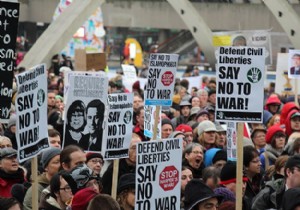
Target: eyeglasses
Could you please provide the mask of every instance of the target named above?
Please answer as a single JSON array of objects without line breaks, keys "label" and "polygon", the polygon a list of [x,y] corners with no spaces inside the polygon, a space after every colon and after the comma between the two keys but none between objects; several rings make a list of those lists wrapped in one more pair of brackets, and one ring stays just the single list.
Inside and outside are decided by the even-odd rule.
[{"label": "eyeglasses", "polygon": [[68,186],[66,186],[63,188],[59,188],[60,190],[64,190],[66,192],[71,192],[71,187],[67,185]]},{"label": "eyeglasses", "polygon": [[104,163],[104,161],[100,159],[91,159],[90,161],[95,164],[100,163],[100,165],[103,165]]},{"label": "eyeglasses", "polygon": [[192,153],[196,155],[201,154],[203,154],[203,152],[201,151],[192,151]]}]

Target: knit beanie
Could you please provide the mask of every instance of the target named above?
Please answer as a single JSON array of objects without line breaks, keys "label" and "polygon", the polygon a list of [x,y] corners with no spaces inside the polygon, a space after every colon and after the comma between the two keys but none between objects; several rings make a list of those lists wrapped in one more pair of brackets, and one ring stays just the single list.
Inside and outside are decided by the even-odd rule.
[{"label": "knit beanie", "polygon": [[41,161],[41,162],[43,169],[45,169],[51,160],[53,158],[58,155],[60,155],[61,151],[61,150],[55,147],[52,147],[42,152]]},{"label": "knit beanie", "polygon": [[9,119],[7,127],[10,128],[12,126],[16,125],[16,115],[14,114],[12,114]]},{"label": "knit beanie", "polygon": [[218,150],[212,160],[212,162],[213,164],[220,160],[228,161],[227,160],[227,152],[224,150],[220,150],[219,152]]},{"label": "knit beanie", "polygon": [[168,124],[171,125],[173,130],[174,130],[173,125],[171,121],[172,120],[170,120],[166,118],[164,118],[163,120],[162,118],[161,126],[166,125],[164,124]]},{"label": "knit beanie", "polygon": [[[219,184],[222,185],[224,185],[236,182],[236,162],[232,161],[228,161],[224,166],[221,171],[220,180],[221,180]],[[248,181],[248,179],[247,177],[243,177],[243,181]]]},{"label": "knit beanie", "polygon": [[234,196],[233,192],[228,189],[224,187],[217,187],[219,188],[214,189],[214,193],[218,195],[223,196],[223,202],[230,201],[235,202],[236,198],[235,200],[235,194]]},{"label": "knit beanie", "polygon": [[278,125],[274,125],[270,127],[270,129],[269,127],[267,132],[266,135],[266,143],[270,144],[272,142],[272,138],[276,133],[280,132],[284,134],[284,130]]},{"label": "knit beanie", "polygon": [[99,158],[103,160],[103,155],[102,157],[101,153],[92,152],[88,152],[86,155],[86,163],[90,160],[94,158]]},{"label": "knit beanie", "polygon": [[95,191],[90,188],[85,188],[83,189],[78,191],[74,196],[72,201],[71,208],[73,210],[83,210],[87,209],[87,207],[90,201],[97,195],[98,195]]},{"label": "knit beanie", "polygon": [[175,130],[178,131],[180,131],[184,133],[187,132],[192,132],[193,130],[191,126],[185,124],[181,124],[177,126]]},{"label": "knit beanie", "polygon": [[127,189],[135,189],[135,174],[131,173],[127,173],[129,174],[125,174],[120,177],[117,190],[118,194]]}]

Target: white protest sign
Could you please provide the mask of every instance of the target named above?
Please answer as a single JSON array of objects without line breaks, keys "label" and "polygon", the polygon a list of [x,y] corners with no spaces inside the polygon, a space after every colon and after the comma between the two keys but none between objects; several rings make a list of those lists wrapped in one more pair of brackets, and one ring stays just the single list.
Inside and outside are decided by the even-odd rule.
[{"label": "white protest sign", "polygon": [[104,154],[104,159],[115,159],[124,158],[128,157],[128,151],[132,137],[133,121],[133,93],[127,94],[123,93],[121,94],[108,94],[108,100],[109,110],[107,123],[105,131],[105,141],[102,142],[102,154]]},{"label": "white protest sign", "polygon": [[[275,91],[275,92],[284,95],[293,95],[295,92],[295,83],[291,81],[293,79],[289,78],[288,77],[288,66],[289,54],[287,53],[278,53],[277,56],[276,75],[276,79],[275,84],[276,82]],[[298,88],[298,92],[300,88],[300,86],[299,85]]]},{"label": "white protest sign", "polygon": [[16,99],[16,113],[17,117],[16,124],[16,137],[18,145],[18,156],[20,163],[31,158],[38,155],[44,149],[49,147],[47,121],[47,76],[46,72],[47,70],[45,64],[41,64],[23,73],[17,75],[16,77],[18,92]]},{"label": "white protest sign", "polygon": [[69,72],[69,85],[67,93],[67,100],[65,110],[65,122],[64,126],[65,130],[64,136],[63,147],[72,144],[78,144],[86,151],[93,151],[97,152],[101,151],[104,125],[106,117],[106,113],[108,89],[108,79],[103,73],[95,72]]},{"label": "white protest sign", "polygon": [[228,122],[227,125],[227,133],[226,131],[227,139],[227,159],[232,161],[236,161],[237,157],[237,130],[236,123],[234,122]]},{"label": "white protest sign", "polygon": [[158,141],[142,142],[137,145],[136,173],[135,210],[146,209],[164,210],[169,209],[180,209],[180,192],[181,186],[180,182],[181,178],[181,155],[177,155],[182,153],[182,139],[165,139],[162,141]]},{"label": "white protest sign", "polygon": [[261,123],[263,116],[264,94],[265,61],[264,52],[264,48],[242,47],[220,47],[218,51],[217,60],[218,62],[216,74],[217,82],[217,88],[216,95],[217,99],[216,108],[216,120],[226,122],[226,121],[247,122],[254,122]]},{"label": "white protest sign", "polygon": [[156,53],[150,55],[150,58],[148,74],[146,89],[144,93],[145,99],[145,105],[169,106],[173,105],[172,104],[172,100],[176,75],[178,60],[179,55],[175,54],[160,54]]},{"label": "white protest sign", "polygon": [[[155,115],[156,111],[156,106],[144,106],[144,135],[150,138],[154,137],[153,136],[154,128]],[[161,139],[161,134],[160,130],[161,126],[161,108],[160,110],[158,122],[157,129],[157,137],[153,139]]]},{"label": "white protest sign", "polygon": [[122,64],[121,67],[122,65],[122,69],[124,74],[124,78],[128,79],[126,80],[131,80],[136,81],[137,79],[136,70],[134,66],[132,65],[128,65]]},{"label": "white protest sign", "polygon": [[288,77],[291,78],[295,78],[299,79],[300,77],[300,50],[289,50],[288,68],[289,69],[288,73]]}]

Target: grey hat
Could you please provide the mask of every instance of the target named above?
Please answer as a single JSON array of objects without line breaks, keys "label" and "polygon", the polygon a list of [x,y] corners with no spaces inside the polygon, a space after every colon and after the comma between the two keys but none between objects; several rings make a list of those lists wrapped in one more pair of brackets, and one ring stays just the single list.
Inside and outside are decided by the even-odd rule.
[{"label": "grey hat", "polygon": [[16,125],[16,115],[14,114],[10,116],[9,121],[7,127],[10,128],[12,126]]},{"label": "grey hat", "polygon": [[193,107],[191,108],[191,112],[190,116],[197,114],[200,110],[200,107]]},{"label": "grey hat", "polygon": [[60,155],[61,151],[61,150],[55,147],[52,147],[42,152],[41,161],[42,166],[43,168],[47,167],[47,166],[51,160],[53,158],[58,155]]},{"label": "grey hat", "polygon": [[191,103],[187,101],[181,101],[180,106],[181,107],[186,106],[190,106],[191,108]]},{"label": "grey hat", "polygon": [[14,149],[9,147],[4,148],[0,149],[0,159],[2,159],[6,157],[10,157],[18,155],[17,154],[17,150]]},{"label": "grey hat", "polygon": [[184,133],[180,131],[176,131],[172,132],[169,136],[169,138],[177,138],[175,137],[181,134],[184,135]]},{"label": "grey hat", "polygon": [[200,123],[197,128],[198,130],[198,136],[201,136],[202,133],[207,132],[215,131],[215,132],[217,131],[216,127],[214,123],[208,120],[205,120],[201,122]]}]

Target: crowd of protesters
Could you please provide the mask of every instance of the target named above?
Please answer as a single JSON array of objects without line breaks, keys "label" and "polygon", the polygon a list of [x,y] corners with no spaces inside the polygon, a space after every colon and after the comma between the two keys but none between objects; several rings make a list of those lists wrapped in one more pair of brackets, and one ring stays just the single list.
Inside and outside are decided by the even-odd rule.
[{"label": "crowd of protesters", "polygon": [[[117,195],[116,200],[111,197],[112,189],[113,163],[105,163],[101,153],[86,152],[77,145],[69,145],[63,148],[64,124],[63,119],[64,101],[63,88],[65,71],[72,71],[73,67],[65,57],[61,62],[57,61],[57,57],[53,57],[53,63],[48,73],[48,129],[50,148],[46,150],[39,156],[38,195],[39,210],[62,210],[66,209],[81,210],[107,209],[115,210],[119,209],[128,210],[134,209],[135,195],[136,143],[151,140],[144,135],[144,89],[138,81],[134,83],[132,89],[134,93],[133,109],[134,115],[132,137],[129,149],[129,157],[119,160]],[[176,80],[172,107],[162,107],[161,134],[161,139],[174,138],[183,138],[181,182],[181,208],[186,210],[221,209],[231,210],[235,208],[236,194],[236,162],[227,159],[227,127],[225,123],[215,122],[216,90],[216,80],[203,75],[201,87],[192,87],[189,93],[189,82],[184,77]],[[263,118],[263,123],[249,123],[250,132],[248,137],[243,138],[243,210],[256,210],[277,209],[292,210],[300,208],[300,108],[291,98],[277,95],[272,86],[264,92],[266,97]],[[17,162],[18,149],[16,138],[16,116],[13,109],[7,125],[0,124],[0,209],[32,209],[31,166],[30,160],[21,164]],[[121,75],[117,75],[109,81],[108,93],[129,92],[123,84]],[[197,76],[202,73],[196,68],[191,68],[184,76]],[[20,68],[18,73],[25,70]],[[104,163],[109,166],[103,168]],[[14,105],[14,95],[12,104]]]}]

